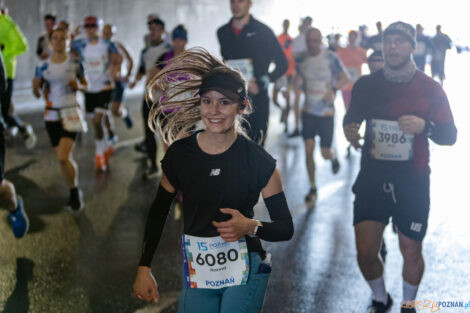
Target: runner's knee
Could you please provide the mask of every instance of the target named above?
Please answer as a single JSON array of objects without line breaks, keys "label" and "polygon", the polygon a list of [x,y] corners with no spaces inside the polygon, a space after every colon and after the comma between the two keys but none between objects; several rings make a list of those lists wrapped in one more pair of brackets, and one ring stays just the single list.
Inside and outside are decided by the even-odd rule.
[{"label": "runner's knee", "polygon": [[410,264],[415,264],[419,262],[421,260],[422,256],[422,252],[421,245],[419,244],[400,244],[400,250],[402,254],[405,263]]},{"label": "runner's knee", "polygon": [[365,243],[359,243],[361,244],[357,244],[357,259],[359,264],[367,266],[368,264],[372,264],[373,263],[377,260],[378,256],[378,250],[374,245]]}]

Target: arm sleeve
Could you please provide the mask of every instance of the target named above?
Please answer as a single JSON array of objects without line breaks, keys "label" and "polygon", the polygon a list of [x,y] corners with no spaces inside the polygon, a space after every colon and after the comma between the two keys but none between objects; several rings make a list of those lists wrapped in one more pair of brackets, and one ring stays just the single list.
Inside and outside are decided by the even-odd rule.
[{"label": "arm sleeve", "polygon": [[426,122],[425,132],[428,137],[437,144],[442,145],[452,145],[456,142],[457,134],[457,130],[454,121],[453,117],[447,97],[445,93],[440,86],[437,86],[437,90],[436,95],[432,98],[436,100],[431,107],[429,118]]},{"label": "arm sleeve", "polygon": [[266,37],[267,35],[268,44],[265,50],[271,52],[272,61],[274,62],[275,66],[274,71],[268,74],[270,81],[273,82],[282,76],[286,72],[288,68],[288,64],[287,59],[284,52],[281,47],[277,38],[271,30],[267,29]]},{"label": "arm sleeve", "polygon": [[151,206],[148,214],[144,236],[144,240],[139,266],[146,266],[150,267],[154,255],[161,237],[163,230],[163,228],[170,210],[171,205],[175,196],[175,193],[170,193],[167,191],[160,185],[158,189],[156,197]]},{"label": "arm sleeve", "polygon": [[0,51],[0,92],[4,92],[6,90],[7,84],[7,80],[5,67],[2,54]]},{"label": "arm sleeve", "polygon": [[257,234],[259,238],[264,240],[273,242],[290,240],[292,237],[294,232],[294,228],[292,218],[287,203],[284,193],[285,192],[281,192],[268,198],[264,199],[264,201],[268,210],[272,222],[262,222],[263,226],[258,229]]},{"label": "arm sleeve", "polygon": [[161,164],[162,170],[166,177],[170,183],[176,190],[180,190],[180,185],[178,179],[177,170],[178,166],[175,166],[174,160],[178,158],[179,153],[176,151],[178,142],[174,142],[168,149],[163,158],[161,161]]}]

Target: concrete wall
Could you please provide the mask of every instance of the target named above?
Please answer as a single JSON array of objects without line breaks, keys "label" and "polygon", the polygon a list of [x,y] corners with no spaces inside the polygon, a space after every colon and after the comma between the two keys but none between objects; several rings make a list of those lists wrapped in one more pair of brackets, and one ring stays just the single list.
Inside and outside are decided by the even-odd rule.
[{"label": "concrete wall", "polygon": [[[84,16],[93,14],[98,16],[106,23],[111,23],[117,26],[117,39],[125,44],[129,49],[133,57],[137,62],[139,53],[143,45],[143,36],[146,31],[146,16],[150,13],[158,13],[166,23],[166,27],[169,32],[178,24],[183,23],[189,31],[189,38],[188,47],[195,46],[203,46],[213,53],[219,53],[218,41],[215,34],[218,27],[228,21],[230,17],[229,0],[4,0],[5,5],[9,8],[10,14],[20,27],[29,41],[30,47],[27,53],[18,58],[17,89],[29,88],[37,59],[35,55],[36,43],[38,37],[44,30],[42,17],[49,12],[57,14],[59,20],[65,19],[70,23],[72,29],[81,22]],[[268,4],[268,0],[259,0],[253,8],[253,14],[264,14],[266,10],[260,11],[264,4]]]}]

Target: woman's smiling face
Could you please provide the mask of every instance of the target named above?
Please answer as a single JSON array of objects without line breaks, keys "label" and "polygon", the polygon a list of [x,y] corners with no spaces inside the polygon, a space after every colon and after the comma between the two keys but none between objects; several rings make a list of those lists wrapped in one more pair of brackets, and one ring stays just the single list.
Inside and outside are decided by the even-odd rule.
[{"label": "woman's smiling face", "polygon": [[233,128],[236,117],[244,112],[240,109],[240,105],[239,103],[228,98],[220,92],[214,90],[210,90],[201,95],[200,102],[201,100],[201,115],[203,123],[206,127],[206,131],[216,134],[226,133]]}]

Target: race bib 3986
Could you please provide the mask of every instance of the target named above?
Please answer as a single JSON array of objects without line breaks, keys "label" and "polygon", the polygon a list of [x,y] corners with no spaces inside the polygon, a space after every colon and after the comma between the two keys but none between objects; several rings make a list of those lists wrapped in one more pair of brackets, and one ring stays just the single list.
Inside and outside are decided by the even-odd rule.
[{"label": "race bib 3986", "polygon": [[397,121],[393,121],[376,119],[371,119],[371,131],[372,135],[370,153],[372,158],[380,160],[397,161],[407,161],[413,159],[413,151],[414,135],[407,134],[403,134],[399,126]]}]

